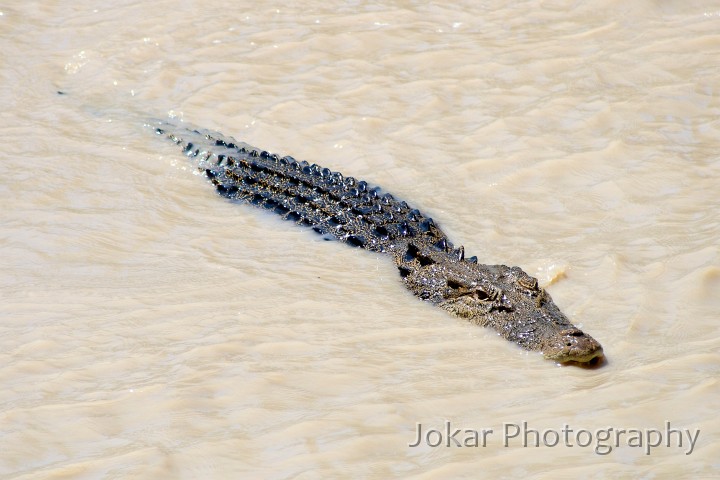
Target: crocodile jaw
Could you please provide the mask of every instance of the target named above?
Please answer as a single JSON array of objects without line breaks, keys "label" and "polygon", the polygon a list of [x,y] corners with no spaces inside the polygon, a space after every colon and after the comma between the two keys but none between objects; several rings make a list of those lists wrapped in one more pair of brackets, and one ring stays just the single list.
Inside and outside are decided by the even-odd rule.
[{"label": "crocodile jaw", "polygon": [[576,328],[571,328],[560,331],[558,336],[548,345],[543,348],[542,353],[545,358],[561,363],[571,362],[586,363],[603,356],[603,350],[600,344],[595,339]]}]

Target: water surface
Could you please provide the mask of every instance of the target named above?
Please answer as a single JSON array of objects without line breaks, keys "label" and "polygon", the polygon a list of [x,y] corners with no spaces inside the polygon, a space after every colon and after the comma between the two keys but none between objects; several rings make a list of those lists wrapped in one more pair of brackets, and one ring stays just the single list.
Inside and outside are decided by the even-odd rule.
[{"label": "water surface", "polygon": [[[720,471],[719,299],[720,287],[719,113],[720,11],[712,2],[456,2],[447,8],[407,2],[367,3],[304,2],[302,8],[276,3],[125,2],[102,8],[93,2],[31,2],[0,9],[1,130],[0,233],[0,477],[5,478],[579,478],[710,478]],[[220,131],[262,148],[308,160],[375,183],[432,216],[454,242],[485,263],[517,264],[538,278],[569,317],[603,344],[608,363],[595,370],[561,367],[419,301],[403,288],[390,259],[327,241],[262,212],[219,199],[176,148],[142,128],[149,118],[167,118]],[[578,445],[577,431],[666,429],[701,430],[691,454],[688,441],[650,448],[630,445],[628,432],[611,451]],[[442,431],[448,423],[465,430],[494,429],[484,447],[412,446],[417,426]],[[521,437],[503,444],[503,427],[524,424],[538,432],[574,430],[569,442],[523,446]]]}]

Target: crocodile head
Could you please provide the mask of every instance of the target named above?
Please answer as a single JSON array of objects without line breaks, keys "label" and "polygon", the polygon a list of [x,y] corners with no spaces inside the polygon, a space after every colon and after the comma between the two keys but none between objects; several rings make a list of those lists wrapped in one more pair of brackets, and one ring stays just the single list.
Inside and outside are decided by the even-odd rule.
[{"label": "crocodile head", "polygon": [[527,350],[540,351],[547,358],[557,362],[574,362],[585,363],[602,356],[602,347],[597,341],[573,325],[555,304],[548,293],[538,285],[538,281],[518,267],[510,267],[503,265],[482,265],[463,260],[452,262],[438,262],[414,269],[404,279],[409,288],[417,295],[434,303],[451,313],[483,326],[494,328],[503,337],[518,344]]}]

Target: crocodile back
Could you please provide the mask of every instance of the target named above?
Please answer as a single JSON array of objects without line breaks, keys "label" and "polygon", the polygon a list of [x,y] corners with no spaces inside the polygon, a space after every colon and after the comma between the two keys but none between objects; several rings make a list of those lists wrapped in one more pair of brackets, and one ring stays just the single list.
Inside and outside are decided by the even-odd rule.
[{"label": "crocodile back", "polygon": [[167,136],[182,148],[186,155],[195,159],[199,170],[214,184],[218,193],[230,199],[247,203],[273,212],[285,219],[310,228],[327,237],[372,251],[392,254],[407,248],[408,241],[434,246],[436,251],[458,256],[447,237],[435,224],[433,220],[389,193],[383,193],[380,188],[321,166],[268,152],[211,131],[185,129],[166,123],[156,128],[156,133]]}]

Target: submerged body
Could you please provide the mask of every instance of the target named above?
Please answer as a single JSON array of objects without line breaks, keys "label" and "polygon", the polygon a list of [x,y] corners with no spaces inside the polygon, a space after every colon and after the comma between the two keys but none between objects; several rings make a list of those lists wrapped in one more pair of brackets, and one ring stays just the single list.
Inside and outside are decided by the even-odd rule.
[{"label": "submerged body", "polygon": [[345,243],[391,256],[407,288],[420,298],[479,325],[493,328],[502,336],[528,350],[542,352],[545,357],[560,362],[588,362],[603,355],[600,344],[569,321],[535,279],[517,267],[478,264],[476,257],[465,258],[464,247],[455,248],[431,219],[376,187],[322,167],[260,150],[214,132],[202,132],[164,124],[155,130],[180,145],[186,154],[196,159],[198,167],[216,187],[219,194],[234,200],[243,201],[274,212],[289,220]]}]

